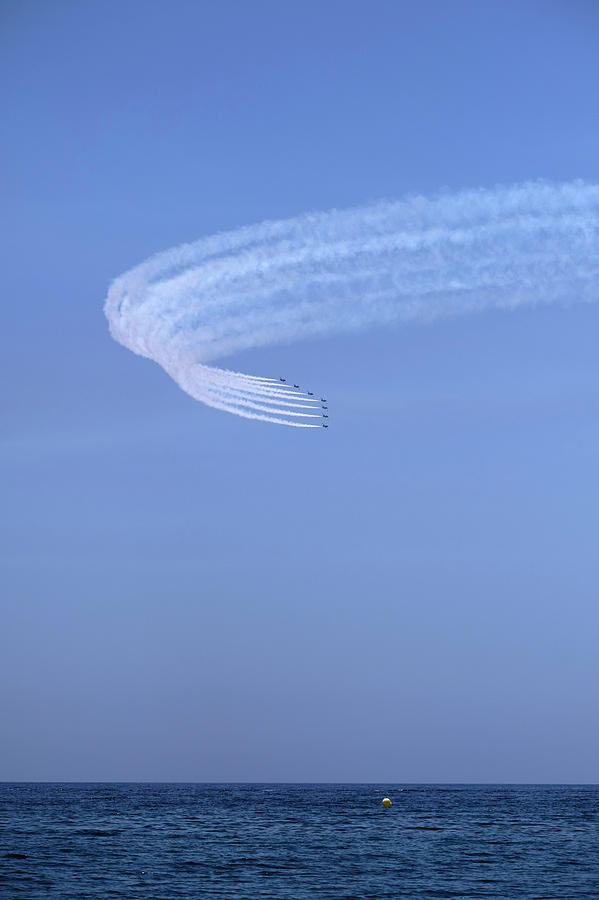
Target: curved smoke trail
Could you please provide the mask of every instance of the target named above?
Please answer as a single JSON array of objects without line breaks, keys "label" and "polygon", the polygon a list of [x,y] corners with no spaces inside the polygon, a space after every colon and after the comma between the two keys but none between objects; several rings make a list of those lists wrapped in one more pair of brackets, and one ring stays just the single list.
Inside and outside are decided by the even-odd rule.
[{"label": "curved smoke trail", "polygon": [[246,417],[298,427],[318,427],[321,412],[313,398],[278,381],[210,367],[204,363],[249,348],[400,320],[422,320],[494,307],[514,308],[526,304],[598,300],[599,296],[599,186],[576,182],[556,185],[535,182],[512,186],[403,200],[252,225],[162,252],[117,278],[111,285],[104,307],[113,337],[134,352],[157,361],[190,395],[211,406]]}]

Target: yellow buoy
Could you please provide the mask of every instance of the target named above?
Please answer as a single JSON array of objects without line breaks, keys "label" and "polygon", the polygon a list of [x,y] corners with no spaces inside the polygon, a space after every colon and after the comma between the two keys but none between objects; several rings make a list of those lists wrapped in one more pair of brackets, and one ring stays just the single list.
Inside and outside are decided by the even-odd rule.
[{"label": "yellow buoy", "polygon": [[392,804],[391,800],[387,797],[385,797],[382,801],[382,805],[387,808],[391,807],[393,805]]}]

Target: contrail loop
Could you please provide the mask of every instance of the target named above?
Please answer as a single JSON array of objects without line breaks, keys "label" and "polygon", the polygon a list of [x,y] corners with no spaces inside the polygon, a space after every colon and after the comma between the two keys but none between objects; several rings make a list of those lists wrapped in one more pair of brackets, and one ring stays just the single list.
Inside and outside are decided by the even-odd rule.
[{"label": "contrail loop", "polygon": [[290,219],[247,226],[164,251],[117,278],[110,287],[105,307],[113,337],[135,352],[158,362],[185,391],[208,405],[250,418],[298,427],[320,427],[292,419],[312,416],[297,409],[315,409],[316,399],[280,380],[213,368],[205,363],[242,350],[315,336],[401,321],[430,321],[438,317],[494,308],[510,308],[541,303],[595,302],[599,296],[599,186],[577,181],[560,184],[538,182],[404,199],[345,210],[307,214]]}]

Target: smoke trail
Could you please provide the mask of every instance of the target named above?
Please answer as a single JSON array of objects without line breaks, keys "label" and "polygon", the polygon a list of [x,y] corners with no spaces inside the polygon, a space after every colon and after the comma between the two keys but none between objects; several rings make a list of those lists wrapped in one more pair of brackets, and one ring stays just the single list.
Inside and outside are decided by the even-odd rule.
[{"label": "smoke trail", "polygon": [[599,186],[576,182],[555,185],[539,182],[388,202],[341,211],[307,214],[288,220],[267,222],[208,237],[158,254],[112,282],[105,305],[113,337],[138,354],[154,359],[192,396],[208,405],[243,416],[298,427],[314,427],[321,410],[308,411],[313,398],[278,381],[209,367],[204,363],[244,349],[391,322],[424,320],[495,307],[513,308],[528,304],[598,300],[599,294]]}]

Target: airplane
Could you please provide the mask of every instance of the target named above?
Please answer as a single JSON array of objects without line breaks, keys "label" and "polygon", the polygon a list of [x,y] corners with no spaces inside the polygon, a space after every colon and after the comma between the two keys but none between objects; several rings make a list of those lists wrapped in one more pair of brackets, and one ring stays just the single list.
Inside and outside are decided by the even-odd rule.
[{"label": "airplane", "polygon": [[323,423],[322,426],[323,428],[327,428],[328,430],[328,424]]},{"label": "airplane", "polygon": [[328,406],[324,405],[322,405],[322,409],[328,410]]},{"label": "airplane", "polygon": [[327,414],[323,413],[323,418],[328,418],[329,416]]},{"label": "airplane", "polygon": [[282,382],[286,382],[286,379],[282,377],[279,377],[279,380]]},{"label": "airplane", "polygon": [[295,388],[298,388],[298,390],[300,386],[297,384],[293,384],[294,389]]},{"label": "airplane", "polygon": [[313,392],[307,391],[307,394],[310,396],[314,396]]},{"label": "airplane", "polygon": [[320,400],[321,398],[321,402],[325,402],[326,404],[327,400],[326,398],[322,398],[321,396]]}]

